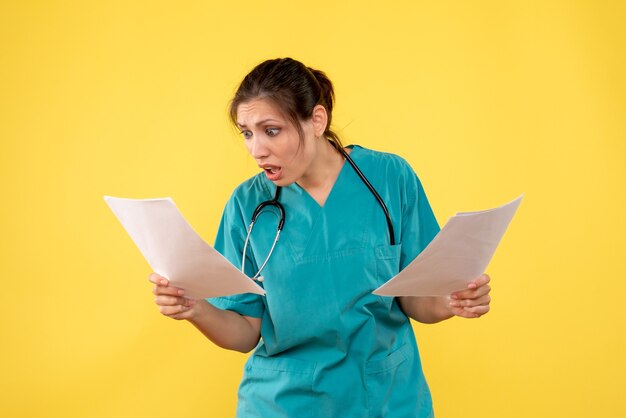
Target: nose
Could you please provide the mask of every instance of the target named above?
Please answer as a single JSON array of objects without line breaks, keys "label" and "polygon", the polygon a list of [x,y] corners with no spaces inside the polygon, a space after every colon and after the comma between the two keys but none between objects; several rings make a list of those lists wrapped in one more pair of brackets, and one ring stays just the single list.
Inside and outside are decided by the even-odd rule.
[{"label": "nose", "polygon": [[248,146],[250,154],[256,160],[261,160],[269,155],[269,150],[265,145],[262,139],[255,136],[249,140]]}]

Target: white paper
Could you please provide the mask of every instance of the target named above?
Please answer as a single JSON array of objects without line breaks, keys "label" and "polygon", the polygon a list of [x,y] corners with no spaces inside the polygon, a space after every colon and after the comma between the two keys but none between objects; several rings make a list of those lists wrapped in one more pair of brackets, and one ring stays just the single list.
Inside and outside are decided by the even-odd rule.
[{"label": "white paper", "polygon": [[234,266],[213,248],[203,241],[188,223],[170,198],[158,199],[128,199],[105,196],[104,199],[137,246],[153,270],[169,280],[173,286],[179,287],[185,290],[185,296],[196,299],[246,293],[265,294],[264,290]]},{"label": "white paper", "polygon": [[450,218],[446,224],[430,243],[404,270],[374,291],[373,293],[382,296],[442,296],[467,288],[468,282],[484,273],[500,241],[522,200],[523,195],[511,202],[497,208],[475,212],[462,212]]}]

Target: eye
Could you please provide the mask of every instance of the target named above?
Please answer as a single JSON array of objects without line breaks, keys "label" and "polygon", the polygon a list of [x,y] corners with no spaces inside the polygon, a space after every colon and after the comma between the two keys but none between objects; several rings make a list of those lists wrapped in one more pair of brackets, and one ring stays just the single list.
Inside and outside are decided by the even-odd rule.
[{"label": "eye", "polygon": [[278,135],[280,131],[280,128],[273,127],[271,128],[267,128],[265,132],[267,133],[265,134],[271,137],[274,137]]},{"label": "eye", "polygon": [[242,130],[241,133],[245,140],[246,139],[250,139],[252,136],[252,132],[248,130]]}]

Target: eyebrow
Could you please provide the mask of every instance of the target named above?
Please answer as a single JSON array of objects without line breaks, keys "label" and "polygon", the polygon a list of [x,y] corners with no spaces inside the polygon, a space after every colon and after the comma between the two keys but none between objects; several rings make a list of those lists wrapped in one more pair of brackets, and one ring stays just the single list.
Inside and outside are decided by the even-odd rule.
[{"label": "eyebrow", "polygon": [[[280,124],[280,121],[270,118],[259,121],[259,122],[256,123],[256,126],[260,126],[268,123],[269,122],[279,122]],[[248,126],[237,121],[237,125],[242,128],[244,128]]]}]

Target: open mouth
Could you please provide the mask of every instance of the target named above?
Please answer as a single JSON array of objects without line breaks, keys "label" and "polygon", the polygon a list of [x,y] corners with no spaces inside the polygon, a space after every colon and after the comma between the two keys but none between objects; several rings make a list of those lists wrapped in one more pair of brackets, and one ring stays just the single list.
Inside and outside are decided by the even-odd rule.
[{"label": "open mouth", "polygon": [[265,171],[270,174],[275,174],[279,172],[280,170],[280,168],[264,168]]},{"label": "open mouth", "polygon": [[270,181],[276,181],[281,178],[282,174],[282,168],[277,166],[271,166],[267,165],[269,166],[264,166],[262,167],[267,177]]}]

